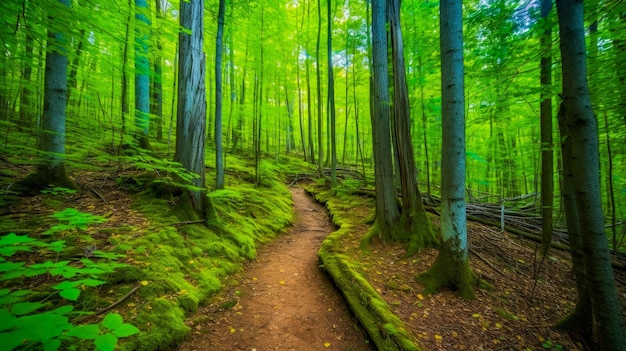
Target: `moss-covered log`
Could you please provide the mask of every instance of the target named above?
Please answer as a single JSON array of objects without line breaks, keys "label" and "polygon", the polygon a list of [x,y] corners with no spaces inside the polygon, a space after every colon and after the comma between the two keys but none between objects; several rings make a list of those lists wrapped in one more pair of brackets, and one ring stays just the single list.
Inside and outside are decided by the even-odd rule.
[{"label": "moss-covered log", "polygon": [[375,290],[350,262],[350,258],[341,250],[340,237],[345,232],[340,230],[330,235],[323,243],[318,254],[326,271],[339,288],[352,311],[359,320],[379,351],[399,351],[422,350],[405,330],[403,322],[392,312],[388,305],[378,294]]},{"label": "moss-covered log", "polygon": [[[404,328],[404,324],[392,311],[385,301],[359,272],[356,266],[342,246],[341,239],[350,229],[350,224],[340,211],[333,211],[332,203],[325,203],[331,212],[333,223],[338,226],[339,230],[329,235],[322,244],[318,254],[324,268],[341,292],[352,311],[360,322],[379,351],[415,351],[422,350],[418,343]],[[319,193],[314,195],[318,201],[323,202],[331,199],[327,193]],[[310,194],[312,189],[306,189]]]}]

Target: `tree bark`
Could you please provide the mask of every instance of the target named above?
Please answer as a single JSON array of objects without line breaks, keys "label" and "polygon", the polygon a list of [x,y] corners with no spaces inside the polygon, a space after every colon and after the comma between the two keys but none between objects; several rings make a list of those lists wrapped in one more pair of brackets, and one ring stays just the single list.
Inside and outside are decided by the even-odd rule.
[{"label": "tree bark", "polygon": [[[77,189],[76,185],[67,176],[64,163],[66,124],[67,90],[67,73],[68,67],[67,46],[67,38],[65,33],[48,31],[48,45],[50,49],[46,52],[44,87],[44,104],[41,130],[38,136],[38,149],[45,155],[37,170],[23,179],[15,187],[27,194],[33,194],[51,185],[72,189]],[[70,0],[59,0],[65,7],[70,8]],[[50,16],[50,21],[59,21],[59,18]]]},{"label": "tree bark", "polygon": [[387,40],[386,29],[386,17],[385,0],[372,0],[372,30],[371,34],[372,40],[372,76],[370,89],[373,148],[376,196],[376,217],[374,225],[366,235],[364,241],[369,241],[375,237],[385,237],[397,222],[400,214],[398,208],[393,173],[390,122],[390,104],[388,74]]},{"label": "tree bark", "polygon": [[577,149],[562,161],[571,168],[571,177],[564,177],[564,182],[569,182],[574,195],[574,202],[577,214],[583,250],[583,258],[587,279],[587,289],[594,289],[589,291],[593,316],[595,336],[601,350],[622,350],[626,342],[626,336],[624,332],[624,322],[617,293],[605,231],[600,192],[600,179],[598,125],[592,109],[588,87],[582,0],[556,0],[560,29],[560,45],[562,61],[563,104],[564,112],[560,117],[561,134]]},{"label": "tree bark", "polygon": [[224,189],[224,167],[222,141],[222,58],[223,54],[222,51],[224,22],[225,0],[219,0],[218,23],[216,38],[216,49],[215,72],[216,99],[215,108],[215,141],[216,163],[216,189]]},{"label": "tree bark", "polygon": [[465,128],[464,83],[462,0],[442,0],[440,4],[440,35],[442,102],[442,170],[441,247],[437,258],[430,269],[418,277],[426,286],[426,292],[433,292],[442,287],[449,287],[457,291],[462,298],[473,298],[477,278],[469,268],[466,217],[465,186]]},{"label": "tree bark", "polygon": [[553,207],[554,187],[553,182],[554,173],[553,150],[552,125],[552,95],[550,91],[552,84],[552,24],[549,15],[552,4],[551,0],[542,0],[542,22],[543,30],[540,40],[540,51],[542,54],[540,61],[541,70],[540,77],[540,83],[542,89],[540,107],[541,168],[541,205],[542,227],[542,254],[546,255],[550,247],[552,237],[553,221]]},{"label": "tree bark", "polygon": [[410,110],[407,86],[402,33],[400,21],[400,0],[387,0],[387,13],[389,17],[392,51],[394,107],[393,124],[398,160],[402,200],[402,212],[399,225],[393,232],[393,238],[408,242],[407,255],[411,256],[424,246],[437,245],[437,241],[429,219],[423,207],[419,187],[417,181],[417,171],[415,163],[412,138],[410,132]]},{"label": "tree bark", "polygon": [[146,149],[151,149],[148,139],[148,135],[150,118],[150,69],[148,56],[149,52],[148,37],[150,22],[148,15],[149,11],[147,1],[145,0],[135,0],[136,13],[135,18],[136,19],[135,38],[135,117],[136,139],[140,147]]},{"label": "tree bark", "polygon": [[327,42],[328,74],[328,105],[330,121],[331,161],[331,180],[332,186],[336,184],[337,155],[336,144],[336,128],[335,121],[336,119],[334,83],[332,41],[332,24],[333,20],[331,12],[331,0],[327,0]]},{"label": "tree bark", "polygon": [[204,153],[205,147],[206,113],[207,109],[205,79],[205,55],[203,51],[203,33],[204,29],[203,10],[203,0],[181,1],[180,8],[180,25],[183,30],[179,33],[179,42],[180,48],[179,65],[177,126],[176,150],[174,160],[180,162],[189,172],[199,175],[191,183],[202,190],[189,191],[190,198],[194,209],[202,218],[206,218],[205,173]]}]

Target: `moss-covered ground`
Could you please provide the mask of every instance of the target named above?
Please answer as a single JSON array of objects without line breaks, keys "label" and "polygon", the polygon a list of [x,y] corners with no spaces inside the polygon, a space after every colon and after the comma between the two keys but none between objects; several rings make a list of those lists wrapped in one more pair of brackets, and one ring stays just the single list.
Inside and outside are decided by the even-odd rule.
[{"label": "moss-covered ground", "polygon": [[[287,159],[270,157],[261,161],[261,183],[255,184],[254,166],[246,156],[228,155],[226,159],[226,189],[208,192],[214,212],[210,221],[189,220],[194,218],[184,206],[180,206],[182,181],[177,166],[167,162],[166,144],[154,143],[150,154],[132,154],[122,157],[109,157],[101,152],[91,160],[96,166],[74,165],[69,161],[68,172],[82,190],[76,193],[52,188],[29,197],[10,192],[0,193],[0,232],[26,234],[47,240],[66,239],[67,247],[59,258],[50,256],[50,260],[69,259],[77,262],[94,249],[121,256],[116,260],[127,265],[101,278],[107,282],[103,287],[83,292],[77,303],[81,310],[98,312],[111,308],[140,329],[140,334],[121,340],[119,350],[167,350],[188,337],[190,331],[185,319],[196,311],[201,304],[221,289],[233,273],[241,270],[244,262],[255,257],[257,247],[278,235],[293,220],[291,196],[286,186],[287,178],[308,170],[308,165],[293,158]],[[68,229],[49,236],[42,234],[57,222],[51,214],[70,207],[107,218],[106,222],[80,229]],[[17,154],[2,159],[3,169],[0,175],[4,190],[17,179],[23,178],[32,167],[27,163],[22,165]],[[209,166],[215,163],[207,152],[207,187],[212,190],[214,173]],[[44,290],[54,282],[24,282],[24,288],[35,287]],[[104,315],[76,316],[75,323],[96,321]],[[63,299],[51,298],[49,304],[63,303]]]}]

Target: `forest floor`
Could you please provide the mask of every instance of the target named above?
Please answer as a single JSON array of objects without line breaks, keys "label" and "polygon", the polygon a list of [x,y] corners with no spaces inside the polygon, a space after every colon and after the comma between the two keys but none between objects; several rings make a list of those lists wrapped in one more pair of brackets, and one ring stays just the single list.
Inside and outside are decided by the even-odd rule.
[{"label": "forest floor", "polygon": [[180,351],[193,350],[251,351],[288,350],[304,351],[313,350],[351,350],[358,351],[375,350],[368,342],[367,336],[347,307],[340,293],[319,267],[317,252],[326,235],[335,230],[324,207],[317,203],[300,188],[290,188],[294,200],[295,222],[284,235],[259,248],[257,258],[247,264],[243,272],[231,278],[231,284],[213,301],[200,309],[195,320],[188,322],[192,328],[192,339],[179,347]]},{"label": "forest floor", "polygon": [[[569,253],[553,249],[543,263],[537,279],[532,278],[540,262],[535,243],[481,224],[468,222],[471,266],[480,277],[493,286],[493,291],[478,290],[474,300],[462,300],[449,290],[433,295],[421,295],[421,288],[414,278],[416,274],[428,268],[436,258],[437,250],[424,249],[415,257],[403,259],[404,249],[402,245],[374,242],[369,253],[359,250],[359,240],[368,229],[367,219],[371,217],[372,206],[365,201],[362,206],[353,207],[349,213],[355,222],[364,223],[344,238],[343,246],[359,263],[366,278],[404,322],[406,329],[426,350],[589,350],[588,342],[553,328],[554,324],[575,307],[576,295]],[[356,322],[344,305],[344,301],[318,266],[317,251],[321,242],[333,229],[323,208],[315,203],[298,188],[292,190],[297,221],[286,235],[261,248],[259,254],[219,297],[200,310],[197,318],[191,321],[193,338],[181,346],[179,350],[365,350],[372,349]],[[620,296],[626,304],[625,271],[616,271]],[[436,217],[432,217],[435,225],[439,225]]]}]

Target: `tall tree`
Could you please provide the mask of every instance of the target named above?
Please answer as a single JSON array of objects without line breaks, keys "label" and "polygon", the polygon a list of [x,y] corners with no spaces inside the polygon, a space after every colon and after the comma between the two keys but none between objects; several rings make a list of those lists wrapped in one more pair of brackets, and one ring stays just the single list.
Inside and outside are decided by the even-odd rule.
[{"label": "tall tree", "polygon": [[[613,273],[610,254],[604,226],[604,219],[600,194],[598,125],[593,112],[588,85],[582,0],[556,0],[559,23],[560,45],[562,61],[563,109],[559,116],[559,123],[563,152],[563,173],[564,190],[570,197],[570,201],[566,201],[568,232],[580,235],[570,237],[570,241],[581,240],[573,245],[582,247],[582,260],[574,260],[575,265],[584,264],[576,269],[584,273],[584,282],[576,282],[579,289],[579,298],[589,298],[591,308],[584,311],[577,309],[568,322],[568,327],[581,327],[588,332],[589,328],[584,325],[592,322],[591,330],[596,334],[593,339],[598,341],[600,350],[623,350],[626,340],[623,319]],[[589,302],[579,300],[583,305]]]},{"label": "tall tree", "polygon": [[371,32],[372,48],[372,70],[370,99],[371,111],[375,180],[376,202],[376,217],[374,225],[366,235],[365,240],[370,240],[378,235],[384,238],[385,233],[390,232],[400,216],[393,176],[390,121],[390,102],[388,78],[388,67],[386,17],[386,11],[385,0],[372,0],[371,8],[372,14],[372,28]]},{"label": "tall tree", "polygon": [[[203,51],[203,33],[204,29],[203,10],[203,0],[192,0],[180,2],[180,24],[179,43],[180,49],[179,64],[178,105],[176,130],[177,128],[176,148],[174,160],[180,162],[188,171],[199,176],[193,180],[193,185],[201,189],[205,189],[205,165],[204,161],[205,147],[206,109],[207,109],[205,81],[205,55]],[[206,213],[205,208],[207,201],[204,190],[189,191],[194,210],[200,215],[204,217]]]},{"label": "tall tree", "polygon": [[161,32],[163,25],[163,19],[165,12],[164,6],[168,6],[162,2],[165,0],[155,0],[156,16],[157,21],[156,36],[156,49],[154,57],[154,74],[152,80],[152,103],[151,114],[155,116],[157,129],[157,140],[161,141],[163,137],[163,79],[162,75],[163,55],[163,49],[161,36]]},{"label": "tall tree", "polygon": [[442,287],[449,287],[458,291],[463,298],[473,298],[476,277],[469,268],[466,217],[465,186],[465,113],[464,80],[462,0],[442,0],[440,4],[440,42],[441,64],[442,108],[442,160],[441,170],[442,174],[441,189],[442,204],[441,209],[441,247],[437,258],[430,269],[418,277],[426,285],[426,291],[433,292]]},{"label": "tall tree", "polygon": [[224,189],[224,166],[222,140],[222,78],[223,36],[224,24],[225,0],[220,0],[219,3],[217,32],[216,37],[216,49],[215,72],[216,97],[215,112],[215,141],[216,163],[216,189]]},{"label": "tall tree", "polygon": [[148,139],[148,135],[150,118],[150,68],[148,56],[149,54],[149,36],[148,36],[150,24],[149,11],[147,0],[135,0],[136,13],[135,16],[136,22],[135,35],[135,116],[136,138],[141,148],[150,149],[150,144]]},{"label": "tall tree", "polygon": [[418,184],[413,148],[413,143],[410,131],[410,111],[404,57],[403,40],[400,19],[400,0],[387,0],[387,13],[389,18],[392,52],[393,80],[393,127],[399,164],[402,204],[402,211],[399,226],[393,233],[396,238],[409,243],[406,255],[413,255],[417,250],[429,245],[436,245],[437,241],[429,219],[424,209]]},{"label": "tall tree", "polygon": [[336,144],[336,128],[335,121],[336,117],[334,83],[332,40],[332,27],[333,17],[331,11],[331,0],[327,0],[327,47],[328,69],[328,112],[330,119],[330,129],[331,151],[331,181],[333,185],[336,183],[337,155]]},{"label": "tall tree", "polygon": [[318,168],[320,175],[323,175],[324,160],[323,147],[323,129],[322,106],[321,79],[321,68],[320,53],[321,33],[322,23],[321,4],[321,0],[318,0],[317,6],[318,12],[317,41],[316,39],[316,61],[317,95],[317,106],[318,118],[317,122],[318,140]]},{"label": "tall tree", "polygon": [[552,95],[551,91],[552,77],[552,26],[551,19],[549,15],[552,7],[552,0],[541,0],[541,24],[543,28],[540,39],[540,49],[541,55],[540,64],[541,68],[540,81],[542,89],[540,107],[540,121],[541,126],[540,130],[541,144],[541,206],[542,228],[542,251],[544,255],[547,253],[551,243],[553,222],[554,173],[552,129],[553,118],[552,109]]},{"label": "tall tree", "polygon": [[[66,125],[67,89],[68,60],[67,53],[67,34],[50,29],[48,33],[48,49],[46,53],[44,85],[44,105],[41,130],[38,136],[38,149],[45,155],[36,171],[21,181],[18,187],[25,192],[36,192],[50,185],[74,189],[78,189],[67,175],[64,162]],[[70,0],[59,0],[61,6],[53,12],[58,15],[64,11],[69,13]],[[49,16],[52,26],[56,30],[62,29],[60,17]]]}]

